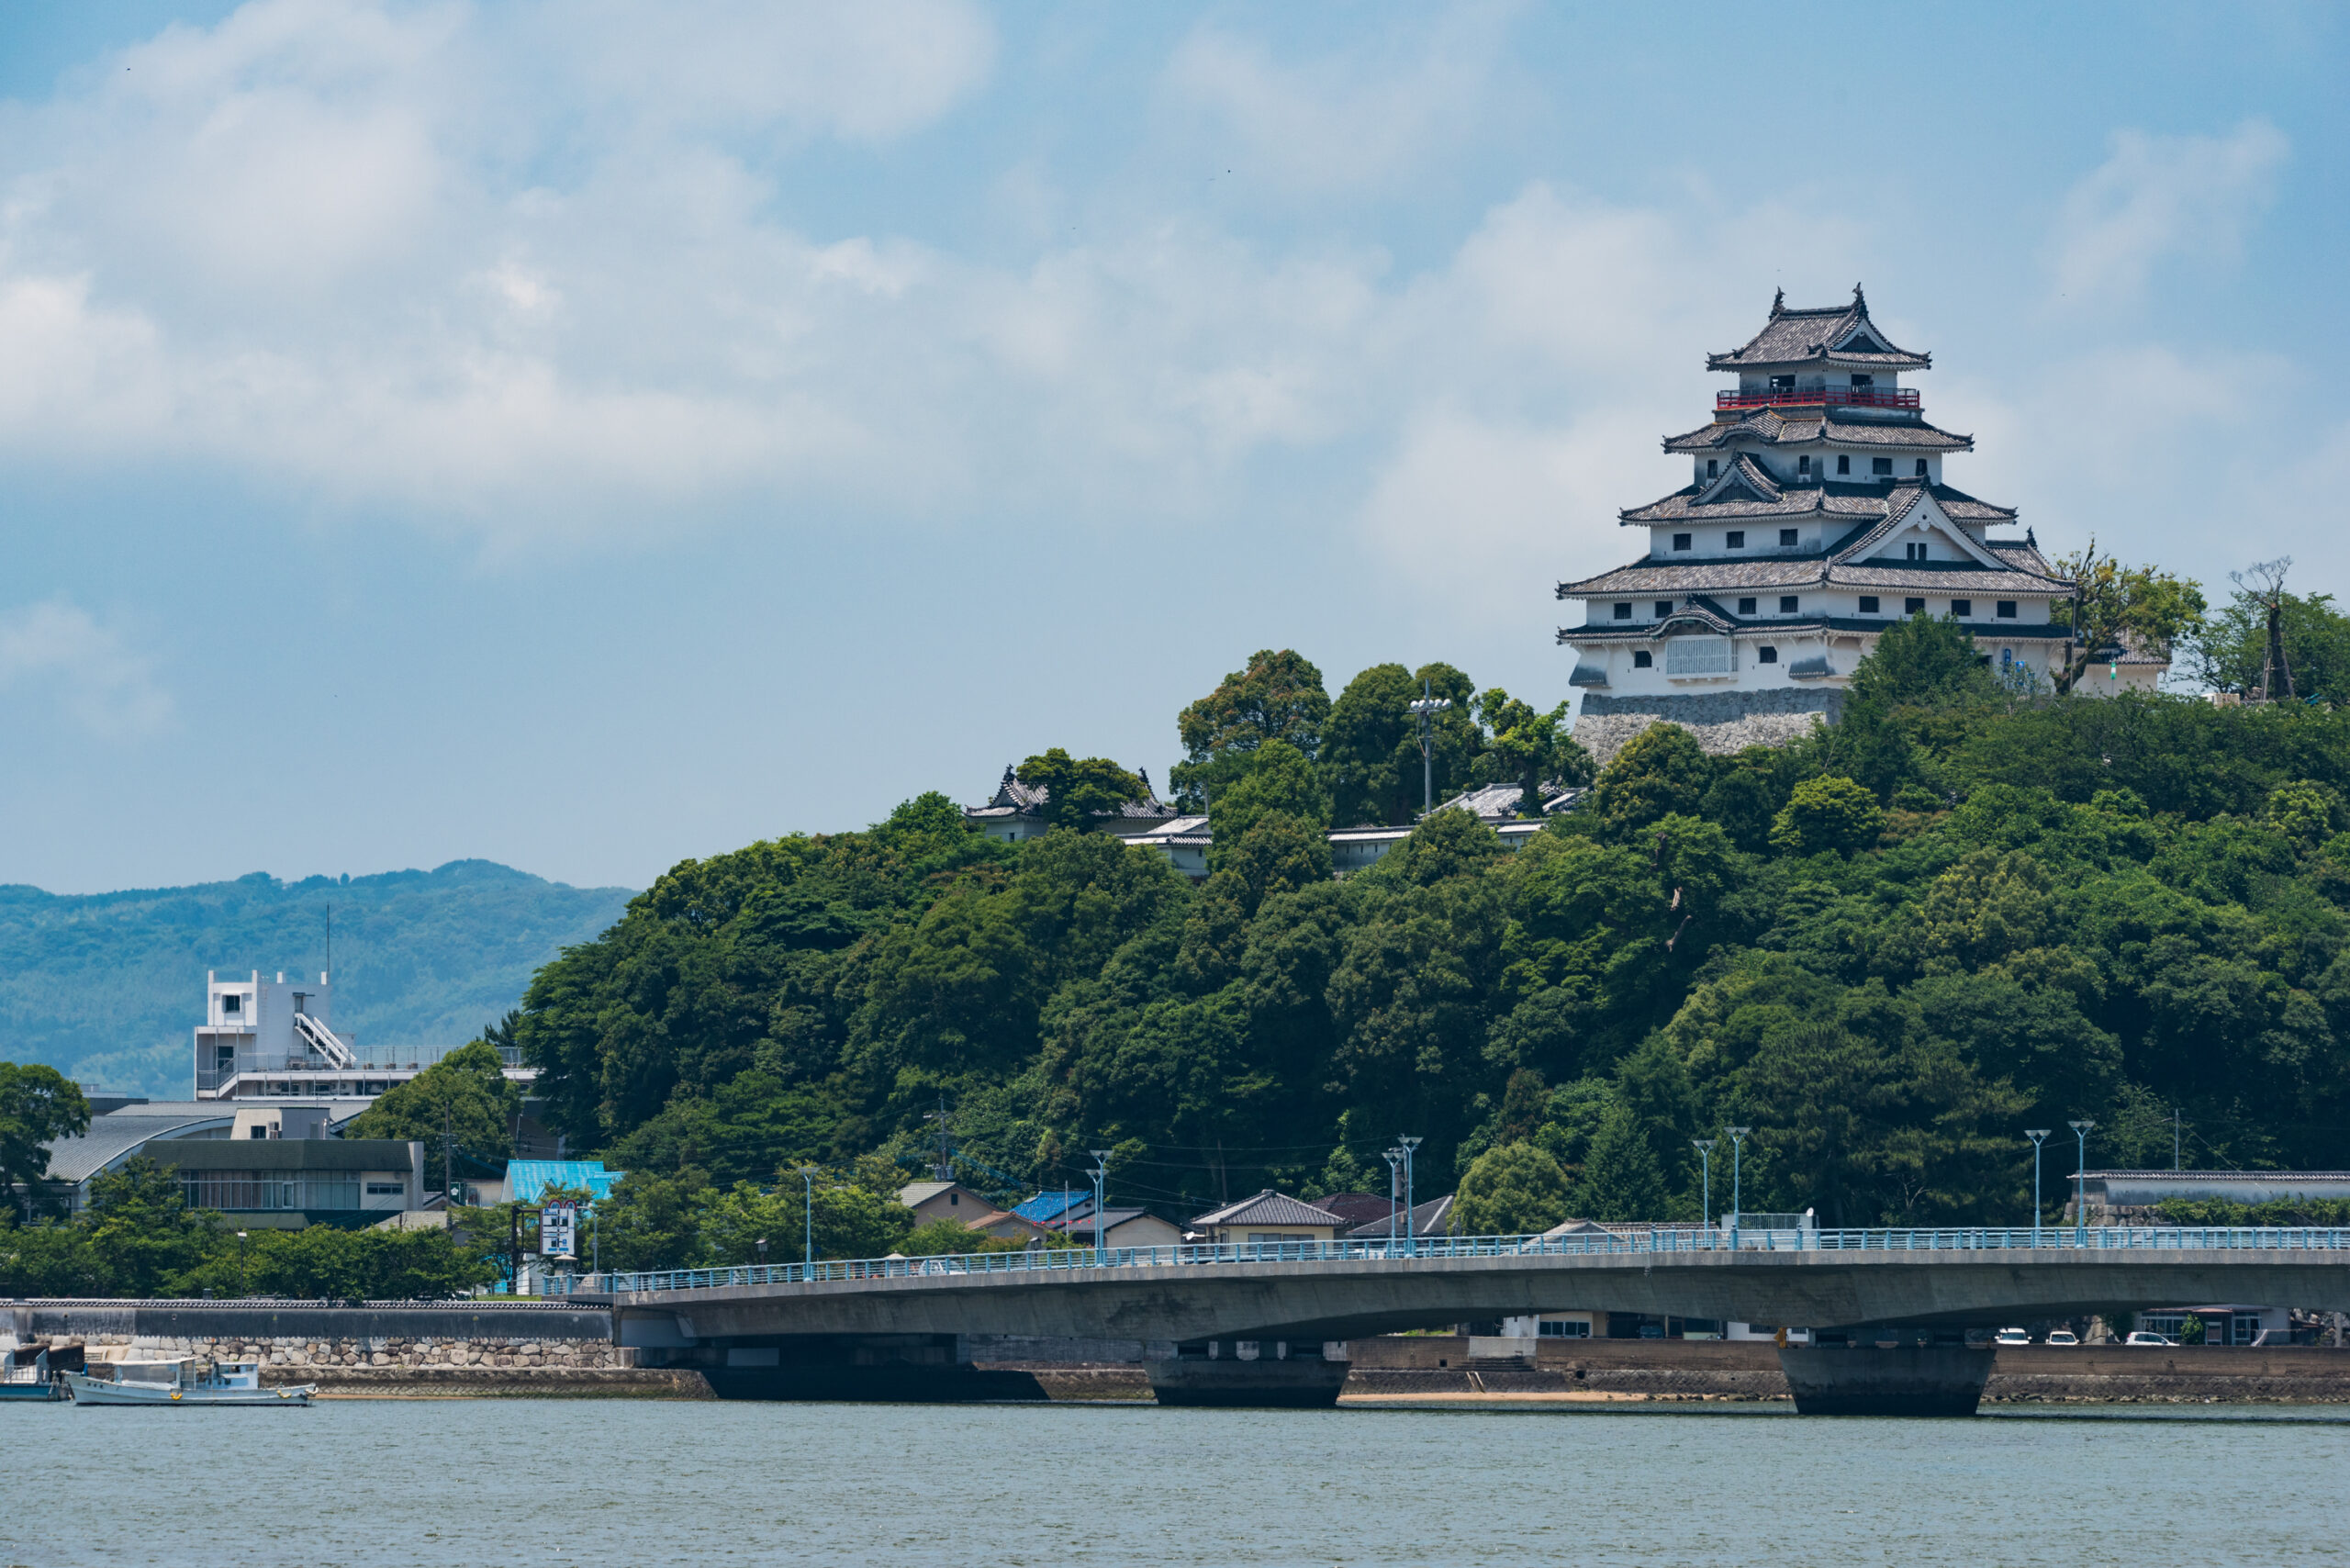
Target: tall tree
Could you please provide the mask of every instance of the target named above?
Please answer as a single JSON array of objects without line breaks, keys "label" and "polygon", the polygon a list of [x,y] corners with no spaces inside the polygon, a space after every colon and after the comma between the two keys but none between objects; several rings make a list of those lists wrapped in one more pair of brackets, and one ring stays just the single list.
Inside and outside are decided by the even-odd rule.
[{"label": "tall tree", "polygon": [[1712,780],[1713,767],[1687,729],[1659,720],[1628,742],[1598,775],[1591,803],[1604,830],[1613,836],[1626,837],[1670,814],[1695,814]]},{"label": "tall tree", "polygon": [[[2240,588],[2225,604],[2211,613],[2182,652],[2179,668],[2213,690],[2248,696],[2259,695],[2267,678],[2282,695],[2282,682],[2266,673],[2278,665],[2290,671],[2294,693],[2301,699],[2316,698],[2338,706],[2350,704],[2350,617],[2337,611],[2333,595],[2297,596],[2281,588],[2269,597],[2255,587]],[[2268,623],[2273,610],[2277,626],[2277,646],[2271,650]]]},{"label": "tall tree", "polygon": [[1256,749],[1270,740],[1284,740],[1310,758],[1317,754],[1331,706],[1319,671],[1312,663],[1291,650],[1259,650],[1244,669],[1228,674],[1214,690],[1181,711],[1177,727],[1187,757],[1173,769],[1172,781],[1183,801],[1194,809],[1205,809],[1213,794],[1248,770]]},{"label": "tall tree", "polygon": [[426,1189],[440,1191],[446,1165],[479,1175],[483,1162],[509,1159],[521,1097],[519,1086],[505,1078],[498,1052],[485,1040],[476,1039],[429,1066],[416,1077],[384,1092],[351,1123],[349,1137],[422,1141],[427,1150]]},{"label": "tall tree", "polygon": [[2051,604],[2051,622],[2070,628],[2075,638],[2071,658],[2056,677],[2058,691],[2070,691],[2098,656],[2117,649],[2143,649],[2168,654],[2178,642],[2192,638],[2201,624],[2206,606],[2199,583],[2148,566],[2124,567],[2110,554],[2100,554],[2093,536],[2083,551],[2057,561],[2058,574],[2077,583],[2073,599]]},{"label": "tall tree", "polygon": [[1667,1195],[1662,1169],[1636,1110],[1619,1100],[1605,1113],[1591,1141],[1574,1199],[1585,1217],[1610,1223],[1663,1219]]},{"label": "tall tree", "polygon": [[50,1066],[0,1062],[0,1193],[13,1185],[21,1192],[26,1211],[54,1211],[55,1204],[44,1186],[49,1168],[47,1144],[87,1131],[90,1109],[77,1086]]},{"label": "tall tree", "polygon": [[1063,748],[1054,747],[1020,764],[1015,774],[1021,783],[1045,789],[1048,794],[1041,813],[1048,823],[1082,829],[1098,817],[1116,814],[1125,803],[1145,799],[1149,791],[1140,778],[1108,758],[1093,757],[1076,759]]},{"label": "tall tree", "polygon": [[[1473,760],[1484,751],[1484,735],[1475,718],[1474,687],[1466,675],[1448,664],[1431,663],[1411,672],[1397,663],[1375,666],[1355,677],[1332,708],[1318,759],[1333,796],[1334,824],[1406,824],[1421,813],[1425,792],[1439,802],[1471,783]],[[1430,718],[1430,746],[1424,760],[1417,721],[1410,707],[1425,696],[1451,704]]]},{"label": "tall tree", "polygon": [[1548,711],[1539,711],[1497,687],[1485,691],[1478,700],[1478,717],[1488,733],[1485,750],[1477,760],[1477,770],[1487,782],[1516,784],[1520,789],[1519,815],[1538,819],[1542,813],[1544,784],[1583,785],[1589,782],[1595,770],[1591,756],[1568,733],[1568,702],[1562,701]]},{"label": "tall tree", "polygon": [[1531,1142],[1520,1141],[1497,1146],[1478,1157],[1462,1178],[1455,1200],[1451,1228],[1455,1235],[1520,1235],[1539,1233],[1569,1217],[1570,1190],[1566,1177],[1553,1158]]}]

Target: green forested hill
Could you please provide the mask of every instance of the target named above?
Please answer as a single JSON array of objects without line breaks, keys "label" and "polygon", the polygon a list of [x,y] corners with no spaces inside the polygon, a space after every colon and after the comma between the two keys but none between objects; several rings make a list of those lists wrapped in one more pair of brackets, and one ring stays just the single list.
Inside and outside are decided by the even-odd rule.
[{"label": "green forested hill", "polygon": [[[1421,1135],[1423,1190],[1489,1193],[1482,1223],[1695,1215],[1701,1167],[1689,1140],[1744,1123],[1747,1206],[1818,1212],[1824,1223],[2014,1221],[2029,1214],[2030,1126],[2058,1129],[2044,1197],[2055,1205],[2073,1155],[2066,1121],[2094,1118],[2093,1164],[2169,1163],[2175,1125],[2188,1165],[2342,1166],[2350,1145],[2350,713],[2306,704],[2221,708],[2188,697],[2058,698],[1996,685],[1956,628],[1918,621],[1886,636],[1838,726],[1797,745],[1710,757],[1684,732],[1660,724],[1620,752],[1583,800],[1512,857],[1472,817],[1438,812],[1375,868],[1334,882],[1320,835],[1338,784],[1319,724],[1334,709],[1292,655],[1276,704],[1227,682],[1236,725],[1219,733],[1213,875],[1195,888],[1152,854],[1062,827],[1016,848],[971,837],[945,797],[924,796],[867,833],[783,839],[674,868],[603,937],[547,966],[532,982],[520,1033],[567,1127],[636,1174],[605,1235],[625,1261],[678,1261],[727,1249],[717,1193],[802,1160],[920,1162],[943,1096],[967,1179],[998,1189],[1081,1181],[1085,1148],[1113,1148],[1115,1193],[1178,1215],[1267,1184],[1384,1189],[1382,1150],[1400,1133]],[[1484,713],[1516,709],[1486,693],[1461,766],[1513,776]],[[1547,748],[1553,776],[1588,770],[1571,745],[1518,714],[1515,745]]]},{"label": "green forested hill", "polygon": [[230,882],[65,897],[26,886],[0,887],[0,1059],[49,1064],[81,1081],[170,1098],[190,1093],[190,1030],[202,1019],[206,974],[322,969],[327,909],[332,905],[335,1026],[368,1044],[460,1045],[518,1002],[533,970],[566,946],[590,940],[618,916],[631,895],[627,889],[573,889],[486,861],[464,860],[431,870],[284,882],[259,872]]}]

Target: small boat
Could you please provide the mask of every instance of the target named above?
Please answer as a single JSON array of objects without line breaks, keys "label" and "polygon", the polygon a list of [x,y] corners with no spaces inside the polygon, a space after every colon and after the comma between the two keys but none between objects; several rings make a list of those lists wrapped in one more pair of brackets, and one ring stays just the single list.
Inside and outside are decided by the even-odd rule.
[{"label": "small boat", "polygon": [[0,1348],[0,1400],[57,1400],[63,1396],[49,1368],[49,1355],[46,1348],[9,1345]]},{"label": "small boat", "polygon": [[316,1384],[263,1388],[260,1383],[258,1361],[210,1362],[191,1357],[111,1363],[111,1379],[70,1372],[64,1374],[65,1384],[76,1405],[175,1406],[308,1406],[316,1396]]}]

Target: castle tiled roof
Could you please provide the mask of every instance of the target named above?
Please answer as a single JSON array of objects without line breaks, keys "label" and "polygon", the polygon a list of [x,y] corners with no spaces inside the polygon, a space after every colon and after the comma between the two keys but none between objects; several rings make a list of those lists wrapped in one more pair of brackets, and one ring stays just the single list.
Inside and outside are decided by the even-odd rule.
[{"label": "castle tiled roof", "polygon": [[1753,339],[1738,350],[1707,356],[1708,370],[1758,370],[1775,367],[1847,365],[1861,369],[1923,369],[1930,366],[1930,355],[1903,350],[1893,344],[1870,320],[1862,289],[1856,285],[1851,305],[1795,310],[1785,307],[1783,293],[1774,299],[1769,322]]},{"label": "castle tiled roof", "polygon": [[[1015,767],[1008,764],[997,791],[985,807],[967,808],[963,813],[968,820],[996,820],[1018,816],[1040,816],[1050,797],[1048,787],[1030,784],[1019,780]],[[1145,788],[1143,798],[1122,802],[1115,815],[1129,820],[1162,821],[1178,815],[1176,808],[1158,801],[1148,780],[1147,769],[1136,774]],[[1106,818],[1113,813],[1096,812],[1096,818]]]},{"label": "castle tiled roof", "polygon": [[1876,557],[1872,552],[1896,532],[1921,491],[1909,485],[1907,505],[1852,528],[1825,549],[1804,553],[1763,554],[1747,558],[1676,561],[1645,558],[1579,581],[1559,584],[1560,599],[1714,594],[1839,586],[1979,598],[2065,595],[2073,589],[2031,543],[1970,541],[1983,554],[1959,560],[1918,562]]},{"label": "castle tiled roof", "polygon": [[1669,453],[1696,453],[1724,449],[1740,440],[1756,440],[1773,447],[1833,443],[1908,452],[1973,451],[1973,437],[1952,433],[1915,420],[1865,420],[1841,419],[1834,415],[1787,420],[1774,409],[1751,409],[1737,420],[1712,423],[1684,434],[1664,439],[1663,447]]},{"label": "castle tiled roof", "polygon": [[[2014,521],[2016,511],[1979,499],[1944,485],[1908,478],[1869,484],[1820,479],[1783,481],[1771,476],[1747,454],[1740,454],[1735,468],[1716,479],[1692,484],[1651,503],[1621,511],[1619,521],[1628,526],[1686,521],[1789,519],[1813,514],[1852,519],[1898,516],[1914,504],[1919,491],[1930,493],[1944,513],[1954,521],[1996,524]],[[1739,484],[1724,485],[1735,476]]]}]

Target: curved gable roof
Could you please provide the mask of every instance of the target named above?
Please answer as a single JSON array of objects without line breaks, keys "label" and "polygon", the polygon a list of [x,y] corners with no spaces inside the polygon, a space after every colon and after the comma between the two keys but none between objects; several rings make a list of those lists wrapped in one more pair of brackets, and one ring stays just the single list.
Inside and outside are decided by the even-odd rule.
[{"label": "curved gable roof", "polygon": [[1769,367],[1826,364],[1851,364],[1860,368],[1919,369],[1930,367],[1930,354],[1899,349],[1870,320],[1862,287],[1856,284],[1852,303],[1842,307],[1794,309],[1785,307],[1783,290],[1774,299],[1769,321],[1752,339],[1737,350],[1707,355],[1708,370],[1750,370]]}]

